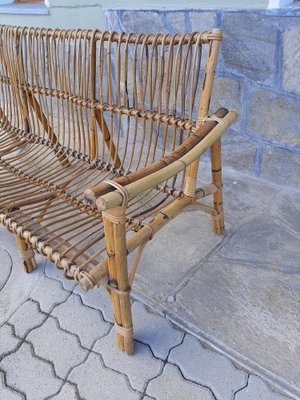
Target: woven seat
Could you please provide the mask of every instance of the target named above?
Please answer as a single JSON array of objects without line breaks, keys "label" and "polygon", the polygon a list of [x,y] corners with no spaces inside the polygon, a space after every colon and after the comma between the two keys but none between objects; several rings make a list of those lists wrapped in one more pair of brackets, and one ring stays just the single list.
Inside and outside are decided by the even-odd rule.
[{"label": "woven seat", "polygon": [[[194,207],[211,214],[213,227],[217,235],[224,232],[222,197],[221,151],[220,137],[237,116],[236,112],[221,108],[209,117],[208,112],[222,32],[218,29],[208,32],[178,35],[134,34],[80,30],[56,30],[0,26],[0,222],[15,235],[25,272],[30,272],[36,267],[34,251],[42,253],[59,268],[67,279],[76,279],[84,291],[102,285],[112,300],[118,348],[129,354],[133,353],[133,332],[130,301],[130,291],[138,263],[145,246],[163,226],[188,207]],[[201,188],[197,188],[197,174],[200,157],[207,149],[211,149],[212,181]],[[213,206],[203,205],[199,200],[209,195],[213,196]],[[127,254],[135,252],[132,265],[127,266]]]},{"label": "woven seat", "polygon": [[[52,261],[61,266],[57,258],[53,258],[53,251],[57,253],[56,257],[65,257],[66,275],[72,265],[74,270],[78,265],[82,268],[95,266],[102,260],[105,249],[103,224],[101,212],[95,207],[84,200],[83,193],[93,183],[106,179],[113,179],[117,174],[90,166],[91,164],[62,151],[61,156],[66,156],[68,161],[68,168],[55,156],[58,152],[46,144],[33,144],[26,147],[23,152],[9,156],[4,157],[0,171],[0,202],[1,206],[0,215],[4,224],[11,230],[24,238],[23,232],[27,230],[26,239],[35,242],[38,238],[41,251],[43,254],[46,244],[51,246]],[[129,227],[137,229],[143,220],[159,212],[161,208],[174,199],[167,194],[160,190],[153,189],[144,197],[131,199],[126,210],[126,219]],[[14,146],[11,137],[3,130],[0,134],[0,143],[8,143],[9,147]],[[45,177],[49,168],[49,160],[55,172],[52,177]],[[11,226],[12,221],[17,222],[18,225]],[[25,262],[26,271],[30,272],[27,267]]]}]

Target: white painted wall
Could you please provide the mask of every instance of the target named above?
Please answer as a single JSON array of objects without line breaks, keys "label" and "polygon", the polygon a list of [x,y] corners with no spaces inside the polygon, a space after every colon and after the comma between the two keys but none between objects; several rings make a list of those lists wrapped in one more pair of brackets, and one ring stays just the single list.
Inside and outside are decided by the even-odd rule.
[{"label": "white painted wall", "polygon": [[268,8],[270,9],[274,9],[287,6],[288,5],[292,4],[292,0],[269,0]]},{"label": "white painted wall", "polygon": [[65,28],[78,28],[105,29],[105,19],[103,9],[105,7],[117,7],[152,8],[198,8],[250,8],[265,9],[268,5],[268,0],[185,0],[184,2],[176,0],[130,0],[126,1],[118,0],[111,0],[107,2],[96,0],[47,0],[50,6],[48,15],[20,14],[2,14],[0,5],[0,24],[52,27]]}]

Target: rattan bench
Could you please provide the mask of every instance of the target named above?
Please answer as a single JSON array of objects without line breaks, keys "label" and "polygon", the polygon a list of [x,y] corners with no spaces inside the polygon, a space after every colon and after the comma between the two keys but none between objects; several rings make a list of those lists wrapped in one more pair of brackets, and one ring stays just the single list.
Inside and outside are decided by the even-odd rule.
[{"label": "rattan bench", "polygon": [[[80,30],[65,30],[0,26],[0,222],[15,235],[25,272],[31,272],[36,265],[34,251],[44,255],[62,270],[66,279],[75,279],[84,291],[102,285],[112,300],[118,348],[129,354],[133,353],[133,332],[130,299],[130,292],[138,262],[145,246],[163,226],[188,207],[195,207],[211,214],[214,231],[221,235],[225,229],[222,202],[221,147],[220,137],[237,116],[236,112],[221,108],[209,117],[209,106],[222,33],[218,28],[210,32],[178,34],[134,34]],[[212,181],[206,186],[196,188],[199,157],[210,147],[211,151]],[[213,196],[213,206],[202,205],[199,199],[209,195]],[[127,254],[135,252],[132,265],[127,266]]]}]

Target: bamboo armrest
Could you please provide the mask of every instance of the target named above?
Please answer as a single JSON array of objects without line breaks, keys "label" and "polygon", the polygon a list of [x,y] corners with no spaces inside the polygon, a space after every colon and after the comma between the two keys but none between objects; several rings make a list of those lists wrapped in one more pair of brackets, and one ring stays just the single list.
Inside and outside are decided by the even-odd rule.
[{"label": "bamboo armrest", "polygon": [[[187,140],[172,153],[163,159],[127,176],[122,177],[115,180],[119,185],[123,186],[130,198],[142,193],[149,189],[153,188],[182,171],[189,165],[200,157],[226,130],[235,120],[239,113],[235,110],[228,111],[226,108],[220,108],[215,114],[196,130],[193,133]],[[104,182],[86,190],[84,196],[87,201],[96,205],[99,209],[103,211],[122,204],[123,198],[122,193],[108,184]],[[213,120],[214,116],[219,121]]]}]

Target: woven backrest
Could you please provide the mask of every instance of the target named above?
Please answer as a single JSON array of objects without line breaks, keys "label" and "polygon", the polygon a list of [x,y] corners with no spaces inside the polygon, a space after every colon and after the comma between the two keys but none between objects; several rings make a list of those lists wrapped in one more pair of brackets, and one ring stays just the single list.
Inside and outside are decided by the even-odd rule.
[{"label": "woven backrest", "polygon": [[214,71],[221,35],[220,31],[186,34],[132,34],[83,30],[62,30],[40,29],[0,26],[0,112],[1,122],[31,139],[48,139],[58,146],[62,146],[86,155],[88,160],[100,160],[97,164],[124,174],[150,164],[178,147],[207,113],[211,94]]}]

